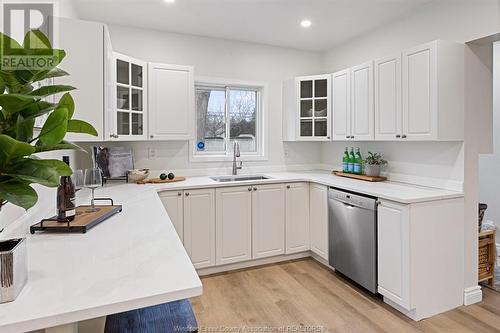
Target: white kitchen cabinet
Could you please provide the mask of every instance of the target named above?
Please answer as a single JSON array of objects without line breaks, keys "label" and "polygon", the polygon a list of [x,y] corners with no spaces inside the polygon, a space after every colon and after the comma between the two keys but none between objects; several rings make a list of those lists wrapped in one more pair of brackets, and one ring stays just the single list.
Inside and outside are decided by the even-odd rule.
[{"label": "white kitchen cabinet", "polygon": [[351,93],[352,97],[351,108],[351,139],[360,140],[374,140],[374,120],[373,77],[373,62],[371,61],[351,68]]},{"label": "white kitchen cabinet", "polygon": [[201,268],[214,266],[216,262],[215,221],[215,189],[198,189],[194,190],[184,190],[184,245],[188,253],[195,268]]},{"label": "white kitchen cabinet", "polygon": [[411,48],[402,52],[402,138],[409,140],[441,140],[446,141],[463,140],[464,130],[464,48],[462,44],[447,42],[439,40]]},{"label": "white kitchen cabinet", "polygon": [[253,249],[253,259],[263,258],[283,254],[285,253],[285,201],[284,184],[271,184],[269,185],[254,185],[252,195],[252,223]]},{"label": "white kitchen cabinet", "polygon": [[384,202],[378,206],[378,229],[377,234],[378,254],[378,292],[409,311],[411,309],[410,298],[410,247],[409,206],[388,202]]},{"label": "white kitchen cabinet", "polygon": [[238,262],[252,259],[252,186],[239,186],[235,187],[226,187],[216,189],[216,264],[220,265]]},{"label": "white kitchen cabinet", "polygon": [[311,184],[310,187],[310,250],[322,258],[328,261],[328,187],[323,185]]},{"label": "white kitchen cabinet", "polygon": [[332,98],[333,112],[333,140],[346,140],[351,139],[351,73],[349,68],[335,73],[332,76],[332,85],[333,89]]},{"label": "white kitchen cabinet", "polygon": [[463,281],[455,277],[463,275],[464,235],[464,229],[460,226],[463,221],[464,202],[463,198],[416,203],[406,205],[386,200],[380,200],[378,207],[377,245],[378,267],[378,292],[384,297],[384,301],[416,321],[453,308],[462,305],[464,301],[464,290]]},{"label": "white kitchen cabinet", "polygon": [[283,85],[283,141],[330,141],[331,125],[331,74],[325,75],[318,75],[297,77],[293,80],[285,81]]},{"label": "white kitchen cabinet", "polygon": [[159,194],[159,196],[166,210],[168,215],[174,226],[182,243],[183,241],[183,228],[184,224],[183,197],[183,190],[177,191],[164,191]]},{"label": "white kitchen cabinet", "polygon": [[290,254],[310,250],[309,227],[309,183],[291,183],[285,185],[285,204],[286,214],[285,218],[286,222],[286,254]]},{"label": "white kitchen cabinet", "polygon": [[332,75],[333,85],[333,135],[334,140],[373,140],[374,136],[373,70],[373,62],[369,62],[341,71],[337,72]]},{"label": "white kitchen cabinet", "polygon": [[112,66],[111,51],[111,45],[107,28],[105,24],[64,18],[55,18],[54,22],[57,29],[54,47],[64,49],[67,55],[59,67],[68,72],[69,76],[54,78],[54,84],[72,85],[77,89],[70,92],[75,102],[75,109],[74,118],[86,121],[94,126],[98,133],[98,137],[77,133],[67,133],[66,140],[81,142],[90,141],[102,141],[106,139],[105,132],[105,103],[109,103],[112,97],[109,88],[109,71]]},{"label": "white kitchen cabinet", "polygon": [[147,63],[143,61],[115,52],[114,53],[114,69],[113,76],[114,80],[113,95],[113,107],[108,126],[109,140],[122,141],[147,140],[147,134],[148,101],[147,96]]},{"label": "white kitchen cabinet", "polygon": [[193,138],[195,125],[194,88],[194,71],[193,67],[167,64],[149,63],[148,67],[149,75],[149,140],[188,140]]},{"label": "white kitchen cabinet", "polygon": [[402,96],[401,89],[401,53],[397,55],[386,57],[375,61],[374,69],[375,85],[375,95],[374,99],[375,103],[375,140],[393,140],[400,139],[402,135],[402,105],[401,100]]}]

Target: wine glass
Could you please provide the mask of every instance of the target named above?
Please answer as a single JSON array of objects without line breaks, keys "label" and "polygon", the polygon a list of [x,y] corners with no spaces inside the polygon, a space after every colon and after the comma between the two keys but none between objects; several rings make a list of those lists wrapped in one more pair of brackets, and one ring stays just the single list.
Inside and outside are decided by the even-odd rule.
[{"label": "wine glass", "polygon": [[75,192],[79,191],[80,190],[84,187],[84,171],[79,169],[74,171],[71,177],[75,188]]},{"label": "wine glass", "polygon": [[85,171],[84,182],[84,186],[87,188],[91,189],[92,192],[91,207],[87,212],[95,212],[99,210],[99,208],[95,208],[94,201],[94,192],[96,188],[102,185],[102,178],[100,169],[94,168],[90,169],[86,169]]}]

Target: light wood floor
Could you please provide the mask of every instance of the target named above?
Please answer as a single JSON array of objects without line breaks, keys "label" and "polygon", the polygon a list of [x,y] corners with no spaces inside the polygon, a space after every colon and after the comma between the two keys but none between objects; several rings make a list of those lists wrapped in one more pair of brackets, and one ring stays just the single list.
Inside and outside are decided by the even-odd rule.
[{"label": "light wood floor", "polygon": [[[322,332],[500,332],[500,294],[483,287],[483,303],[461,308],[418,322],[414,322],[383,303],[382,300],[366,293],[349,283],[339,275],[327,269],[312,259],[304,259],[205,277],[201,278],[204,288],[203,296],[191,299],[201,332],[238,332],[230,327],[279,327],[293,325],[313,326],[323,326]],[[270,332],[261,329],[259,332]]]}]

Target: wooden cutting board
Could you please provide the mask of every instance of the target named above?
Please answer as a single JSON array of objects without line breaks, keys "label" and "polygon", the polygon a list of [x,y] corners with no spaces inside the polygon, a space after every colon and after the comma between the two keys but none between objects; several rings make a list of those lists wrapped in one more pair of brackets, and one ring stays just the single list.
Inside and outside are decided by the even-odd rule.
[{"label": "wooden cutting board", "polygon": [[163,180],[159,178],[150,178],[137,182],[137,184],[154,184],[167,183],[178,182],[186,180],[186,177],[176,177],[172,179],[168,179]]},{"label": "wooden cutting board", "polygon": [[33,234],[37,231],[71,233],[85,233],[90,229],[114,215],[122,211],[122,205],[94,205],[99,210],[95,211],[91,211],[91,206],[86,205],[76,207],[76,215],[74,221],[66,222],[57,221],[57,216],[51,217],[31,226],[30,229],[30,233]]},{"label": "wooden cutting board", "polygon": [[386,181],[388,177],[376,176],[371,176],[356,174],[345,173],[340,171],[333,171],[332,173],[336,175],[341,177],[345,177],[355,179],[372,182],[377,182]]}]

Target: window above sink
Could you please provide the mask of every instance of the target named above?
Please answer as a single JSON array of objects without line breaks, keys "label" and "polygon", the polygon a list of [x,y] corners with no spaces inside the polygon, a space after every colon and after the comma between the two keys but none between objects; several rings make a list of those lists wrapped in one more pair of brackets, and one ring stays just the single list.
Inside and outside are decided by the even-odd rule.
[{"label": "window above sink", "polygon": [[240,81],[221,79],[197,78],[195,85],[196,127],[195,139],[190,145],[190,161],[194,162],[199,161],[207,162],[212,161],[228,161],[232,159],[234,142],[239,141],[241,154],[241,161],[267,160],[266,151],[265,118],[266,106],[266,83]]}]

